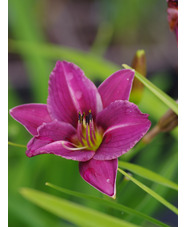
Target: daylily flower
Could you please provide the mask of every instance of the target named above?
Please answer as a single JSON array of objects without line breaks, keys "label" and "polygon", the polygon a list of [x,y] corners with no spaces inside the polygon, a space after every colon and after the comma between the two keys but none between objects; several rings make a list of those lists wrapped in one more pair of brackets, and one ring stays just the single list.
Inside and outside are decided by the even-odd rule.
[{"label": "daylily flower", "polygon": [[74,64],[64,61],[58,61],[50,76],[49,85],[49,95],[47,100],[47,104],[27,104],[18,106],[10,110],[11,116],[23,125],[34,137],[28,142],[27,147],[26,155],[30,157],[41,154],[51,153],[68,159],[79,161],[79,168],[80,174],[84,180],[97,189],[110,196],[115,196],[116,190],[115,188],[118,162],[117,158],[125,153],[133,147],[144,135],[148,130],[150,126],[150,122],[147,114],[143,114],[136,105],[128,101],[134,75],[134,71],[125,69],[118,71],[105,80],[98,88],[86,77],[81,69]]}]

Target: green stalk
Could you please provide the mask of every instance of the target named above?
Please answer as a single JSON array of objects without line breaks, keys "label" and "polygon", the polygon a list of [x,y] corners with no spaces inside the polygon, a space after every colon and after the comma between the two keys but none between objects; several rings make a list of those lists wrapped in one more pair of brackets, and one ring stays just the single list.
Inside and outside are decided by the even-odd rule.
[{"label": "green stalk", "polygon": [[161,184],[178,191],[178,186],[177,184],[154,172],[138,165],[129,163],[127,162],[119,161],[118,163],[119,167],[126,169],[142,177],[154,182]]},{"label": "green stalk", "polygon": [[[139,72],[135,71],[135,77],[141,82],[155,95],[170,108],[178,115],[178,105],[176,101],[175,101],[169,96],[160,89],[157,87],[151,82],[140,74]],[[129,66],[125,64],[122,65],[122,66],[127,69],[130,69],[135,70],[133,69]]]},{"label": "green stalk", "polygon": [[153,197],[158,201],[161,203],[176,214],[178,214],[178,209],[173,205],[167,201],[162,197],[142,183],[131,176],[124,171],[119,168],[118,167],[118,171],[122,174],[129,179],[143,190]]},{"label": "green stalk", "polygon": [[15,143],[8,141],[8,145],[17,147],[26,148],[28,147],[25,145]]}]

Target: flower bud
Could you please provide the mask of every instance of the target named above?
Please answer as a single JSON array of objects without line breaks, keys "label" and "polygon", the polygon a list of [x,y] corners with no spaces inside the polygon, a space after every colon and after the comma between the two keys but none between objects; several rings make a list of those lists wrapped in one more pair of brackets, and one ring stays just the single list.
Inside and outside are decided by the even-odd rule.
[{"label": "flower bud", "polygon": [[[146,75],[146,60],[145,51],[143,50],[138,50],[135,55],[132,62],[132,68],[133,68],[138,72],[145,77]],[[137,105],[140,101],[142,97],[144,86],[137,78],[134,78],[132,89],[130,97],[130,101],[136,103]]]},{"label": "flower bud", "polygon": [[177,114],[170,109],[169,109],[161,119],[159,120],[158,125],[161,131],[162,132],[166,132],[170,131],[175,128],[178,124],[178,118]]},{"label": "flower bud", "polygon": [[150,143],[155,136],[161,132],[168,132],[174,129],[178,124],[178,117],[176,113],[174,113],[170,108],[160,119],[156,125],[144,136],[143,141],[145,143]]}]

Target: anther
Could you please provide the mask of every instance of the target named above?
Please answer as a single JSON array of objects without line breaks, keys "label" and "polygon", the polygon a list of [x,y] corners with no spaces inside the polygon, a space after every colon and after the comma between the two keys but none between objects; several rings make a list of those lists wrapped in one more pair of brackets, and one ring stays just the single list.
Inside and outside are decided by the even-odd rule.
[{"label": "anther", "polygon": [[92,121],[92,114],[90,109],[89,112],[89,121]]},{"label": "anther", "polygon": [[78,119],[81,124],[81,113],[79,111],[78,115]]},{"label": "anther", "polygon": [[84,115],[85,117],[85,112],[83,112],[83,114],[81,116],[81,122],[83,125]]},{"label": "anther", "polygon": [[86,115],[86,124],[89,124],[89,117],[90,116]]}]

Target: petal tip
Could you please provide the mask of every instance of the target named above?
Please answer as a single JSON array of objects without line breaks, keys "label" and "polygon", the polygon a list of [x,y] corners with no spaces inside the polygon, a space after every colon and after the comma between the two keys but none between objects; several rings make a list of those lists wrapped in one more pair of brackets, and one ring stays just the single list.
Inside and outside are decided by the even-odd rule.
[{"label": "petal tip", "polygon": [[88,161],[83,163],[81,161],[79,164],[79,168],[81,177],[89,184],[101,192],[107,195],[108,196],[115,198],[116,196],[116,185],[117,165],[117,159],[115,159],[107,161],[101,161],[92,159]]},{"label": "petal tip", "polygon": [[33,156],[31,151],[29,150],[28,149],[25,153],[27,157],[31,158]]},{"label": "petal tip", "polygon": [[15,115],[14,117],[17,107],[14,107],[10,109],[9,112],[9,113],[11,116],[12,117],[15,119]]}]

